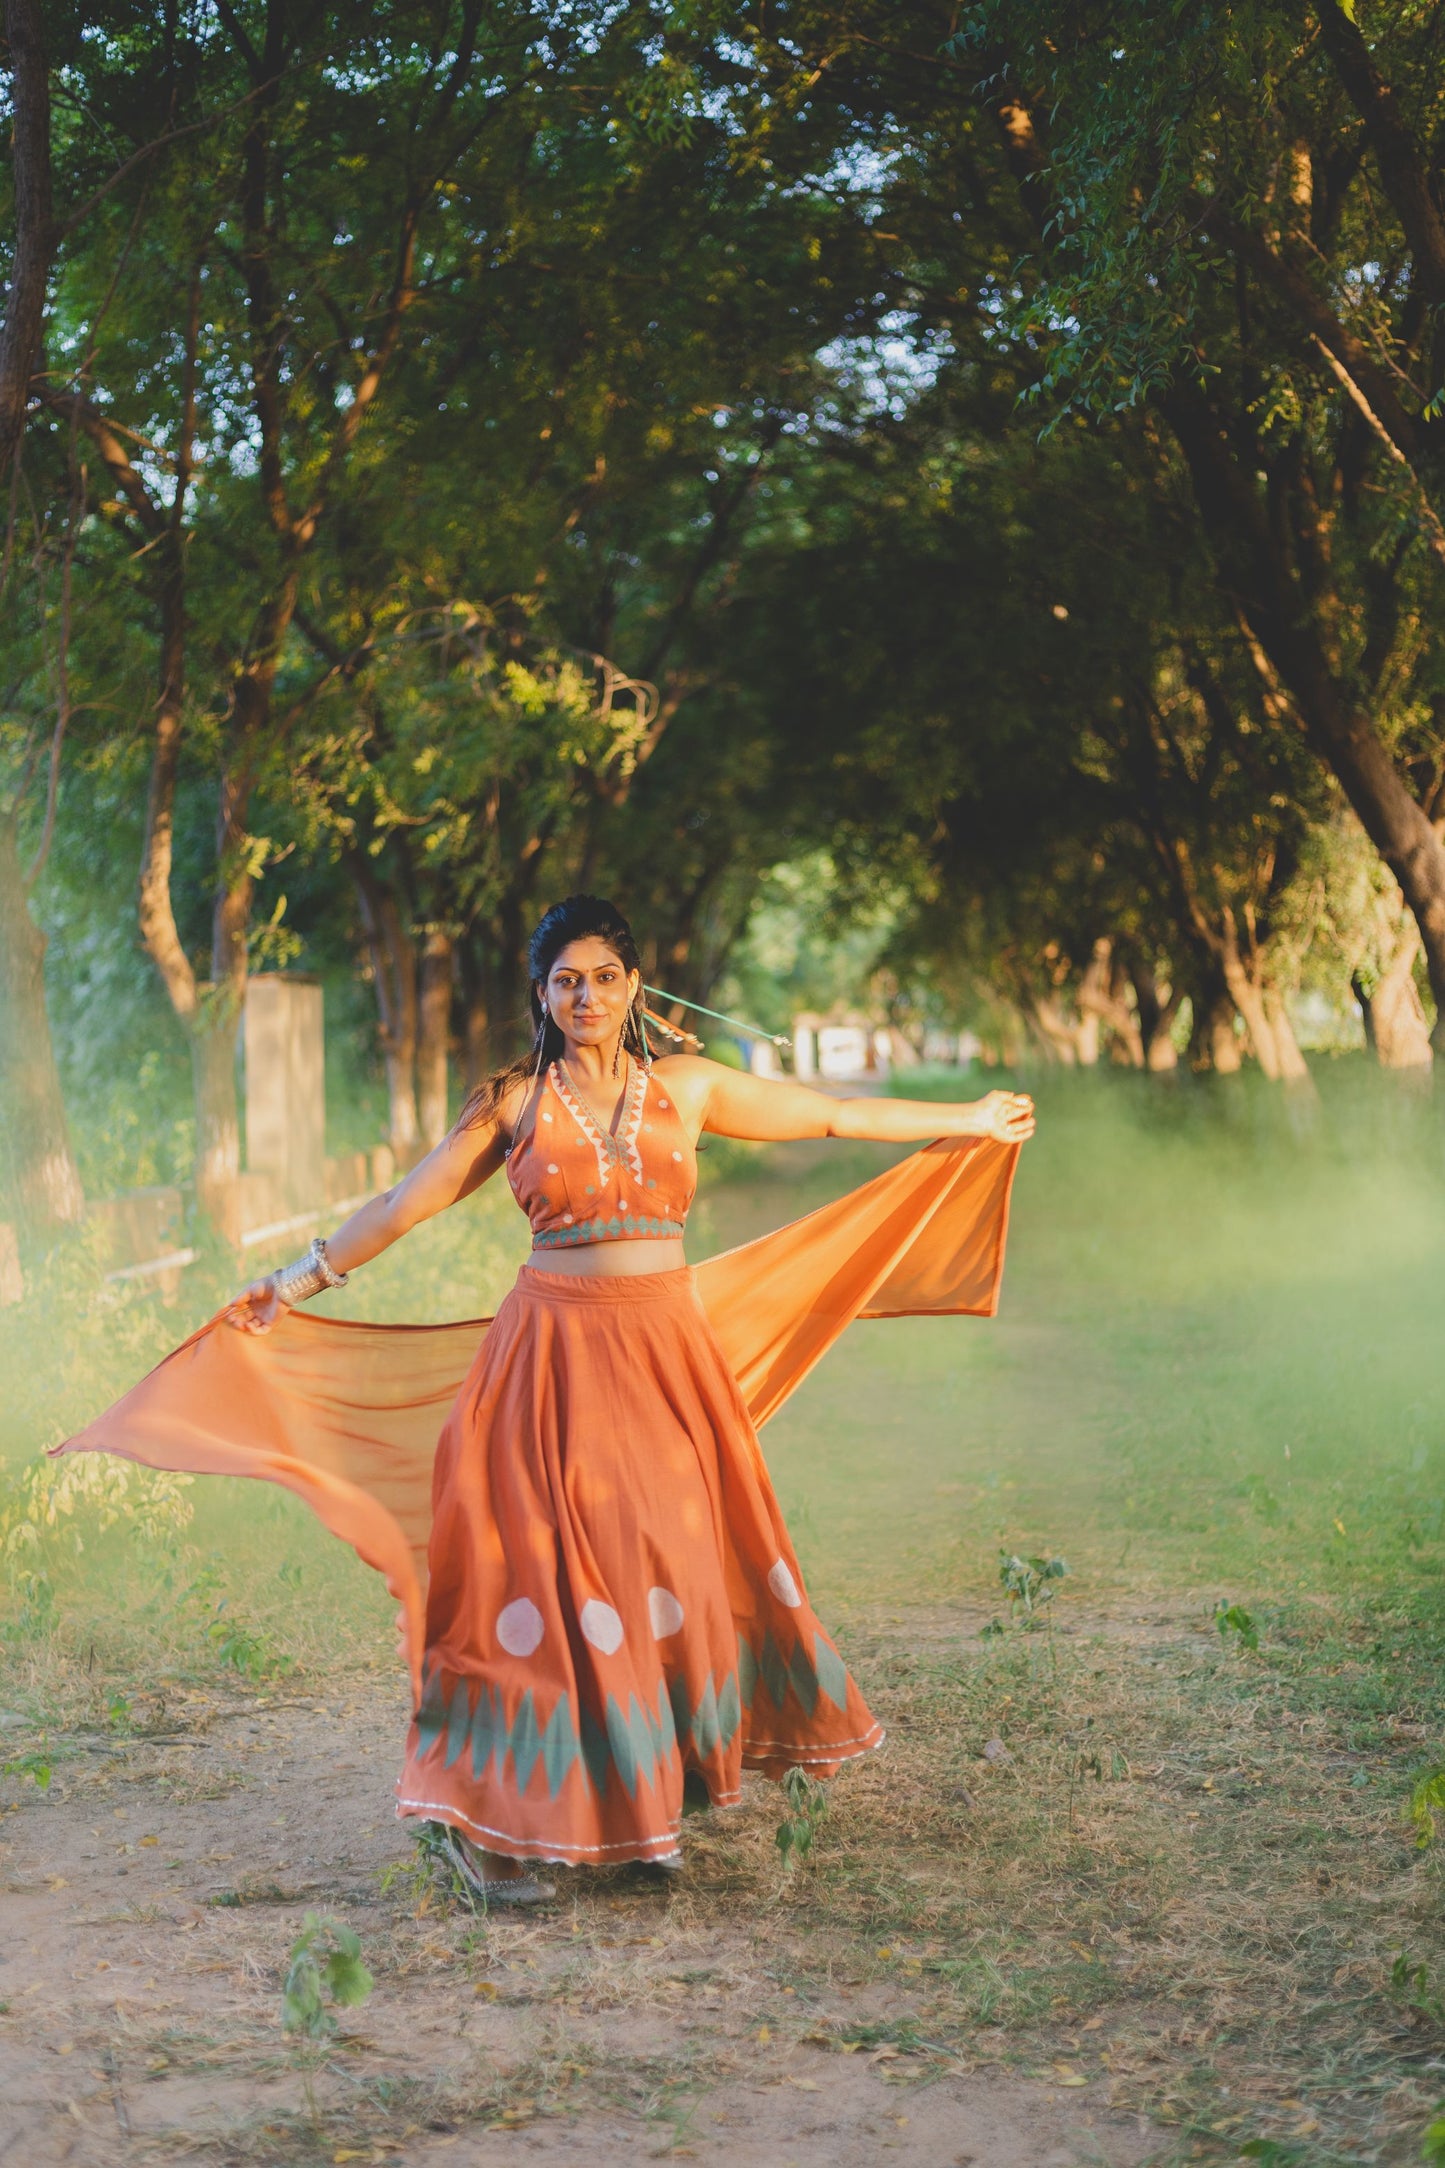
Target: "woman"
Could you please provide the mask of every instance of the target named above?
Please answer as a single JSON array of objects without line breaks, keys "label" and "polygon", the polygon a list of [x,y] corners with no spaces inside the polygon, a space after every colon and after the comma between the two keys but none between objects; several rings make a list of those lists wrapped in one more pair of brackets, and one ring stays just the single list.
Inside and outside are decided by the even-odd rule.
[{"label": "woman", "polygon": [[363,1206],[306,1259],[247,1287],[228,1314],[247,1333],[265,1333],[288,1306],[348,1276],[421,1222],[468,1196],[503,1167],[533,1230],[533,1254],[499,1312],[445,1425],[435,1459],[422,1687],[398,1794],[402,1814],[448,1825],[458,1861],[495,1903],[548,1895],[529,1862],[678,1864],[683,1804],[735,1804],[744,1765],[780,1778],[793,1765],[826,1777],[883,1735],[810,1608],[743,1396],[699,1300],[682,1248],[701,1132],[765,1141],[833,1137],[906,1143],[948,1135],[1022,1143],[1035,1127],[1029,1100],[1003,1091],[970,1105],[834,1099],[791,1083],[759,1080],[694,1055],[649,1056],[637,946],[623,916],[601,899],[575,895],[547,912],[529,944],[534,1050],[473,1092],[452,1132],[397,1186]]}]

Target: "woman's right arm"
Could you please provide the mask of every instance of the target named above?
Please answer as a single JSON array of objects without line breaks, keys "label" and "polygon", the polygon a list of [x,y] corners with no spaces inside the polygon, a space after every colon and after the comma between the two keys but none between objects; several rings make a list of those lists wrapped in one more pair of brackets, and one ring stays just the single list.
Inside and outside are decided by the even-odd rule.
[{"label": "woman's right arm", "polygon": [[[372,1260],[412,1229],[479,1189],[504,1163],[506,1144],[503,1118],[513,1110],[504,1106],[493,1120],[480,1126],[453,1130],[400,1181],[361,1206],[326,1240],[326,1257],[336,1272],[345,1274]],[[273,1273],[248,1285],[227,1309],[228,1322],[242,1329],[258,1333],[268,1330],[284,1307]]]}]

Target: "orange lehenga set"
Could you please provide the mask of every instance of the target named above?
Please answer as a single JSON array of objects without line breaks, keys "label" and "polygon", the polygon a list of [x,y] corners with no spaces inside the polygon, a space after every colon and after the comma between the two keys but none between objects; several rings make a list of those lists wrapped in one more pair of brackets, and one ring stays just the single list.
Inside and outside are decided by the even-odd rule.
[{"label": "orange lehenga set", "polygon": [[258,1476],[289,1486],[385,1577],[398,1602],[415,1703],[397,1795],[400,1814],[447,1822],[491,1850],[528,1860],[601,1865],[676,1854],[686,1775],[701,1779],[714,1806],[737,1803],[744,1767],[778,1777],[795,1764],[823,1776],[881,1742],[882,1731],[813,1610],[767,1473],[756,1431],[854,1317],[995,1312],[1017,1148],[979,1139],[942,1142],[915,1153],[840,1201],[697,1268],[618,1278],[546,1272],[548,1249],[681,1233],[696,1182],[695,1151],[659,1076],[636,1070],[613,1133],[601,1130],[560,1064],[552,1065],[507,1159],[511,1188],[532,1222],[534,1257],[492,1320],[434,1327],[378,1327],[292,1310],[263,1338],[211,1321],[62,1450],[105,1449],[160,1468]]}]

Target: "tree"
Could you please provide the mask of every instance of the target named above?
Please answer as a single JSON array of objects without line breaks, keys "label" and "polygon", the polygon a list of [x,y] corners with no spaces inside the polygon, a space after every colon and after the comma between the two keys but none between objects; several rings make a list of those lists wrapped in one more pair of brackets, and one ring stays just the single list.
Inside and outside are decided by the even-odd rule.
[{"label": "tree", "polygon": [[[83,1196],[71,1149],[49,1029],[44,983],[45,942],[29,900],[45,864],[56,815],[61,756],[70,709],[67,682],[74,546],[74,506],[70,507],[60,554],[60,599],[54,611],[47,590],[55,556],[50,535],[35,536],[36,591],[17,598],[16,522],[26,410],[39,349],[55,230],[52,203],[49,79],[41,13],[36,0],[5,0],[4,25],[11,103],[13,239],[4,319],[0,327],[0,488],[6,508],[4,545],[0,555],[0,598],[10,589],[11,611],[30,618],[31,643],[50,632],[58,642],[51,671],[38,666],[33,644],[7,688],[6,706],[19,708],[18,721],[0,735],[12,786],[0,793],[0,1117],[6,1143],[0,1177],[24,1224],[43,1233],[76,1222],[83,1212]],[[24,820],[35,783],[43,784],[43,809],[33,851],[25,850]],[[47,731],[41,720],[42,687],[55,703]]]},{"label": "tree", "polygon": [[1439,380],[1435,320],[1445,255],[1431,177],[1442,90],[1427,13],[1390,14],[1372,46],[1338,0],[1320,0],[1312,19],[1270,4],[1175,11],[1162,38],[1157,10],[1020,9],[1004,1],[975,11],[950,51],[971,69],[979,101],[992,114],[1036,237],[1016,308],[1051,352],[1038,397],[1054,411],[1154,406],[1188,462],[1200,519],[1247,651],[1283,727],[1296,729],[1335,776],[1400,886],[1418,923],[1440,1019],[1445,1019],[1445,848],[1437,830],[1442,754],[1437,718],[1440,654],[1430,633],[1445,556],[1440,466],[1429,421]]}]

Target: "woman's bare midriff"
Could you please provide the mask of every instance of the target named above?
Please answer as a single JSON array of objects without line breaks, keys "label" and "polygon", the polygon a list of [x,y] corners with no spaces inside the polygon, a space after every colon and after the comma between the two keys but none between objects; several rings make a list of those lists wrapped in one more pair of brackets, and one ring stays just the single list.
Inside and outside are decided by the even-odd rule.
[{"label": "woman's bare midriff", "polygon": [[638,1276],[682,1269],[687,1264],[682,1237],[612,1240],[564,1248],[545,1248],[532,1253],[526,1268],[546,1273],[582,1276]]}]

